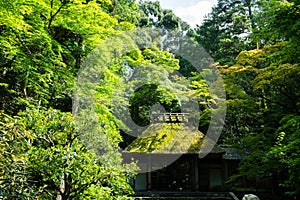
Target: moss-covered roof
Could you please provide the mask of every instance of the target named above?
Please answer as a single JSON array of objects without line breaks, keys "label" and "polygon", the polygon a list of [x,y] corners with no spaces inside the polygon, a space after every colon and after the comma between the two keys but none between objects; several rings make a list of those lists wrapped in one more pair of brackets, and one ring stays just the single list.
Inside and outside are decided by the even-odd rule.
[{"label": "moss-covered roof", "polygon": [[135,153],[177,153],[181,154],[190,153],[196,153],[198,154],[203,153],[207,149],[204,147],[212,146],[210,153],[224,153],[224,150],[217,145],[212,141],[210,139],[206,138],[204,134],[196,130],[194,131],[183,123],[155,123],[157,124],[152,124],[145,130],[141,136],[133,141],[126,149],[127,151]]}]

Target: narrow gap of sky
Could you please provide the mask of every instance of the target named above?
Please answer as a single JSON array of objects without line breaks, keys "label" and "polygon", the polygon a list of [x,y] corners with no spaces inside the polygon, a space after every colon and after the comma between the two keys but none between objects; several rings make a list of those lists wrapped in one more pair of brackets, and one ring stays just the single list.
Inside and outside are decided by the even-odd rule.
[{"label": "narrow gap of sky", "polygon": [[[212,7],[217,4],[217,0],[158,0],[163,8],[165,9],[169,9],[173,10],[174,13],[184,21],[188,23],[192,28],[194,28],[202,23],[204,16],[211,12]],[[155,0],[150,0],[153,1],[157,1]]]}]

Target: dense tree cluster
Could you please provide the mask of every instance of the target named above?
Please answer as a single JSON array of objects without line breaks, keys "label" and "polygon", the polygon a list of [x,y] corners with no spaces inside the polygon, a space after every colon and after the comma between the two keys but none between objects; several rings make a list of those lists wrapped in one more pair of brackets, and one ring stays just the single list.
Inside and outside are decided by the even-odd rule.
[{"label": "dense tree cluster", "polygon": [[[179,68],[178,62],[169,52],[159,50],[154,44],[147,49],[133,50],[120,58],[107,54],[107,58],[112,57],[99,80],[95,88],[93,107],[96,113],[98,121],[93,121],[91,113],[82,113],[78,116],[72,116],[72,103],[73,94],[82,95],[74,91],[76,81],[82,77],[77,77],[80,72],[83,61],[101,44],[111,37],[139,26],[148,27],[159,27],[166,30],[179,30],[183,23],[172,11],[162,9],[158,3],[114,0],[88,1],[77,0],[71,1],[52,0],[48,1],[25,0],[9,1],[1,1],[0,44],[1,51],[0,56],[0,108],[1,112],[0,139],[1,152],[0,177],[1,181],[0,192],[1,198],[8,199],[56,199],[125,199],[127,195],[132,193],[132,189],[129,184],[129,180],[136,170],[135,164],[127,165],[123,164],[119,150],[119,144],[122,140],[119,129],[123,126],[115,116],[118,111],[113,109],[121,107],[125,100],[121,95],[115,96],[116,92],[122,92],[125,88],[119,87],[124,83],[125,75],[129,68],[135,69],[141,65],[143,70],[156,70],[162,76]],[[153,21],[153,11],[149,11],[154,5],[158,8],[159,21]],[[93,122],[97,124],[91,128],[77,122],[81,120]],[[166,103],[169,96],[164,94],[167,88],[161,88],[160,92],[165,98]],[[112,48],[119,50],[123,48],[121,44]],[[167,64],[169,69],[164,71]],[[156,65],[161,67],[156,69]]]},{"label": "dense tree cluster", "polygon": [[[242,179],[247,181],[246,187],[255,189],[260,186],[254,184],[267,179],[272,181],[272,188],[276,198],[283,199],[287,196],[299,196],[299,160],[296,156],[299,156],[299,123],[300,97],[299,22],[300,6],[298,1],[284,1],[272,0],[270,1],[256,1],[219,1],[202,25],[198,26],[195,30],[195,40],[199,42],[209,51],[215,60],[221,63],[219,69],[223,75],[227,96],[227,114],[222,136],[223,143],[233,145],[250,155],[241,162],[239,173],[230,180],[236,184],[243,188]],[[229,46],[224,41],[232,42]]]},{"label": "dense tree cluster", "polygon": [[[110,125],[106,126],[105,131],[110,133],[107,147],[102,148],[106,153],[99,154],[100,150],[92,149],[82,141],[81,134],[74,125],[74,120],[71,114],[72,108],[72,96],[75,80],[83,58],[109,36],[131,29],[136,21],[137,14],[124,16],[124,10],[138,9],[138,5],[134,2],[86,1],[52,1],[18,0],[16,1],[1,1],[1,33],[0,37],[1,57],[0,81],[1,139],[0,143],[1,147],[1,194],[4,199],[31,199],[35,198],[46,199],[107,199],[123,199],[133,191],[127,181],[134,171],[136,167],[123,165],[118,149],[120,138],[117,127]],[[101,120],[112,123],[109,118],[102,115]],[[100,134],[98,130],[91,130],[92,134]]]}]

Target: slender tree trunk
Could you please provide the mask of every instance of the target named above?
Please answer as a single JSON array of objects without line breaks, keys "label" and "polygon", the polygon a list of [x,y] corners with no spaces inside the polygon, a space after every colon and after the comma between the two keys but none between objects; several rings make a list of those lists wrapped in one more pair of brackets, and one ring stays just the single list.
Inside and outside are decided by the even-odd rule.
[{"label": "slender tree trunk", "polygon": [[60,187],[60,191],[58,195],[57,196],[56,200],[64,200],[65,199],[63,193],[64,195],[65,189],[65,183],[64,174],[63,177],[61,179]]}]

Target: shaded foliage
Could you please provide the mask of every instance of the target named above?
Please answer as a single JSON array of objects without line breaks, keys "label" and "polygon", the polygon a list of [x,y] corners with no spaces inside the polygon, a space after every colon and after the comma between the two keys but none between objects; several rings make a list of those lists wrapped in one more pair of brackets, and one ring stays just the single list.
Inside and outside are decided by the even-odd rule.
[{"label": "shaded foliage", "polygon": [[[110,166],[108,162],[103,162],[102,158],[95,151],[86,148],[75,129],[72,116],[68,113],[61,113],[60,111],[52,109],[47,110],[39,109],[26,109],[26,111],[21,113],[13,118],[1,113],[1,179],[2,179],[1,188],[5,198],[30,199],[34,198],[52,199],[59,195],[64,199],[86,199],[96,195],[99,198],[109,195],[111,200],[126,195],[125,191],[130,192],[130,187],[127,183],[127,179],[126,170],[120,166]],[[102,193],[88,192],[94,187],[102,188]]]}]

